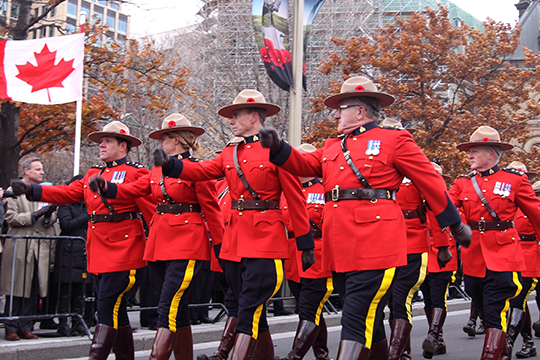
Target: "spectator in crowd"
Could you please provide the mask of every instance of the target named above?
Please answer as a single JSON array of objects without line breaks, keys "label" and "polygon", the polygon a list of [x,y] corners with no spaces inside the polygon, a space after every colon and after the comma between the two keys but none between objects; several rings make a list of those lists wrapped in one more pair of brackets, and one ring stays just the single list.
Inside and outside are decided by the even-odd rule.
[{"label": "spectator in crowd", "polygon": [[[16,239],[8,238],[5,242],[0,280],[0,294],[6,295],[5,315],[25,316],[34,314],[37,296],[46,297],[47,293],[49,277],[51,241],[39,239]],[[30,201],[24,196],[8,199],[8,208],[5,215],[5,220],[9,226],[8,235],[57,235],[54,223],[57,219],[55,211],[56,206]],[[21,339],[37,339],[36,335],[32,333],[33,321],[28,319],[5,320],[5,340],[14,341]],[[26,184],[38,184],[42,182],[44,174],[43,166],[39,158],[32,157],[27,159],[22,163],[23,179]],[[14,271],[12,274],[12,264],[14,260]],[[45,219],[50,219],[49,223],[45,224]],[[13,284],[13,293],[10,292]],[[15,250],[15,240],[17,245]]]}]

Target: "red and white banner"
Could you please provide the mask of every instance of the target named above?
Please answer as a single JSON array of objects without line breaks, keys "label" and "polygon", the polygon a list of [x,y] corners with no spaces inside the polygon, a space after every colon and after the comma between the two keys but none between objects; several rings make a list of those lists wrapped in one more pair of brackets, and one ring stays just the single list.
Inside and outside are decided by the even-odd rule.
[{"label": "red and white banner", "polygon": [[84,59],[84,34],[70,35],[32,40],[14,41],[0,41],[0,99],[40,104],[58,104],[77,101],[82,98],[83,63]]}]

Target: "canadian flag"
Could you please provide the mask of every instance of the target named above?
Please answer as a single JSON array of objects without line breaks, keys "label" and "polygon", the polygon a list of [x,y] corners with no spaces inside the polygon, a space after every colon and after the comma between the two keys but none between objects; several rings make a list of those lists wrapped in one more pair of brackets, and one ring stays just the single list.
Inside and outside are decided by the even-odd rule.
[{"label": "canadian flag", "polygon": [[0,99],[40,104],[58,104],[76,101],[82,98],[83,63],[84,57],[84,34],[79,34],[31,40],[15,41],[0,41]]}]

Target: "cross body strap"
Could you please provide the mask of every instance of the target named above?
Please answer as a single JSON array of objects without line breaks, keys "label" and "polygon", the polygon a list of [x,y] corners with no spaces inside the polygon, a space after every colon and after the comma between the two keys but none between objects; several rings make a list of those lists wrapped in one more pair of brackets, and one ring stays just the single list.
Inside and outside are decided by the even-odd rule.
[{"label": "cross body strap", "polygon": [[501,220],[498,215],[490,205],[485,197],[484,197],[476,179],[476,175],[472,177],[471,176],[471,180],[476,193],[479,197],[484,206],[489,212],[493,218],[497,221],[501,221]]},{"label": "cross body strap", "polygon": [[161,190],[162,194],[166,200],[169,204],[175,204],[174,200],[170,197],[166,191],[166,189],[164,183],[164,176],[162,175],[159,183]]},{"label": "cross body strap", "polygon": [[[114,208],[108,201],[105,196],[102,192],[101,189],[98,188],[98,194],[103,203],[112,214],[117,213],[117,212]],[[101,176],[103,173],[105,169],[104,167],[99,174]]]},{"label": "cross body strap", "polygon": [[343,139],[341,143],[341,147],[343,152],[343,154],[347,163],[360,182],[364,188],[371,188],[371,186],[366,178],[362,175],[360,171],[353,162],[351,158],[347,149],[346,141],[349,135],[346,135]]},{"label": "cross body strap", "polygon": [[237,153],[240,143],[235,146],[233,154],[233,159],[236,171],[243,185],[248,191],[255,200],[260,200],[260,198],[257,192],[250,186],[245,177],[243,172],[242,171],[238,161],[238,157]]}]

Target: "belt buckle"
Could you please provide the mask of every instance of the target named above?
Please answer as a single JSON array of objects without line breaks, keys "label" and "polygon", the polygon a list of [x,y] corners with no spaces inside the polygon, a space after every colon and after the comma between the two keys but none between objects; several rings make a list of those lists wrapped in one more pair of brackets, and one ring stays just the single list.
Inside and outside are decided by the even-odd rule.
[{"label": "belt buckle", "polygon": [[331,191],[331,198],[333,202],[335,202],[339,201],[339,187],[337,184]]},{"label": "belt buckle", "polygon": [[245,208],[245,202],[243,198],[240,198],[238,201],[237,210],[239,211],[243,211]]},{"label": "belt buckle", "polygon": [[480,220],[478,223],[478,229],[482,234],[486,229],[486,221],[484,220]]}]

